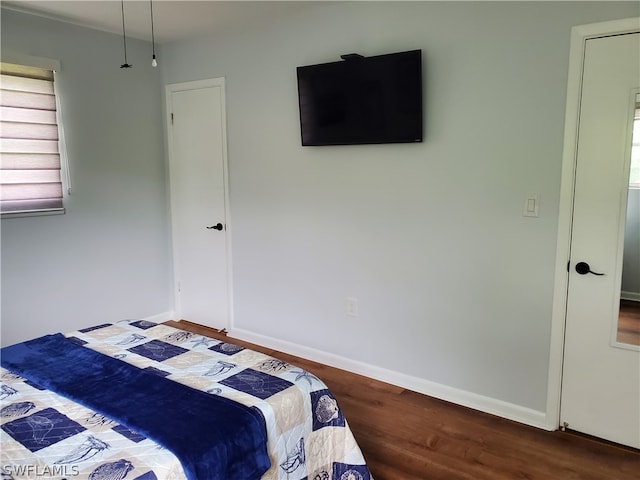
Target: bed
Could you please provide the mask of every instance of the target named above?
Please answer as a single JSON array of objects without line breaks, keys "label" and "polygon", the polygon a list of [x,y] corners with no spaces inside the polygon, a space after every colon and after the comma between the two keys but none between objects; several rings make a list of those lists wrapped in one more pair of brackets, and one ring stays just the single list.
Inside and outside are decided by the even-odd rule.
[{"label": "bed", "polygon": [[1,464],[3,479],[42,478],[105,480],[202,480],[217,479],[240,480],[368,480],[372,479],[360,449],[332,393],[320,379],[302,369],[278,359],[229,343],[165,325],[136,319],[91,327],[64,335],[56,334],[2,349],[0,379]]}]

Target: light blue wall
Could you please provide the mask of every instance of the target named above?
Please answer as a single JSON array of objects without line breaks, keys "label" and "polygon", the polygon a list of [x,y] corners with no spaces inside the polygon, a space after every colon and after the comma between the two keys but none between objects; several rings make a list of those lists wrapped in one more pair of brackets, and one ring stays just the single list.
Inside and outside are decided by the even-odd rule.
[{"label": "light blue wall", "polygon": [[[551,319],[570,32],[574,25],[638,15],[637,3],[578,2],[323,2],[317,6],[236,35],[213,36],[164,46],[165,82],[170,83],[226,76],[234,291],[235,327],[539,411],[546,408]],[[426,139],[423,144],[304,148],[300,146],[296,77],[296,66],[337,60],[344,52],[371,55],[422,48],[424,61]],[[522,217],[524,199],[532,192],[540,197],[540,218]],[[359,317],[344,315],[347,296],[359,299]]]},{"label": "light blue wall", "polygon": [[57,59],[62,63],[58,78],[73,192],[66,202],[67,214],[56,216],[4,219],[1,224],[2,282],[2,345],[53,332],[65,332],[88,325],[154,315],[171,310],[170,249],[162,124],[162,89],[159,74],[148,65],[149,44],[128,40],[129,58],[135,69],[122,70],[122,37],[9,11],[2,10],[1,38],[3,51],[10,49],[27,55]]},{"label": "light blue wall", "polygon": [[[235,327],[538,411],[545,411],[570,28],[575,25],[639,15],[637,2],[576,2],[321,2],[250,30],[164,45],[161,58],[162,84],[226,76]],[[121,45],[119,37],[3,11],[2,43],[29,54],[60,59],[67,79],[65,112],[74,189],[66,216],[7,220],[2,222],[2,342],[134,316],[148,316],[171,309],[169,240],[163,155],[161,84],[147,63],[146,43],[130,41],[133,70],[120,71]],[[300,147],[295,66],[337,60],[342,53],[378,54],[417,48],[423,49],[425,90],[425,141],[421,144],[307,148]],[[524,198],[532,192],[540,196],[540,218],[522,217]],[[359,299],[359,317],[345,316],[346,297]]]}]

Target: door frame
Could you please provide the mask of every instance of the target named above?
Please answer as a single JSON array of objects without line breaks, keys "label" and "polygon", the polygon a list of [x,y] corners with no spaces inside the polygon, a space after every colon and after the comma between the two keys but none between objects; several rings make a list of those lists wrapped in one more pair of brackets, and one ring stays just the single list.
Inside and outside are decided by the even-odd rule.
[{"label": "door frame", "polygon": [[228,331],[232,328],[234,315],[233,306],[233,291],[232,270],[231,225],[229,194],[229,175],[227,145],[226,100],[226,87],[225,76],[207,79],[169,84],[165,85],[165,111],[168,148],[167,153],[167,166],[168,176],[167,181],[169,192],[169,205],[171,234],[173,310],[176,317],[181,316],[180,298],[177,280],[179,276],[177,269],[176,252],[174,247],[176,243],[175,232],[173,228],[173,219],[174,215],[172,198],[174,194],[171,180],[174,162],[173,156],[172,105],[172,94],[176,92],[209,88],[221,88],[221,131],[222,149],[225,226],[222,232],[225,236],[227,266],[226,271],[228,314],[225,327]]},{"label": "door frame", "polygon": [[565,335],[569,274],[567,266],[570,259],[570,254],[574,197],[575,172],[577,163],[577,148],[582,88],[582,79],[586,41],[590,39],[608,36],[640,32],[640,17],[622,19],[572,27],[571,34],[566,105],[565,114],[565,124],[559,209],[552,314],[546,418],[546,423],[550,429],[555,430],[560,426],[560,413]]}]

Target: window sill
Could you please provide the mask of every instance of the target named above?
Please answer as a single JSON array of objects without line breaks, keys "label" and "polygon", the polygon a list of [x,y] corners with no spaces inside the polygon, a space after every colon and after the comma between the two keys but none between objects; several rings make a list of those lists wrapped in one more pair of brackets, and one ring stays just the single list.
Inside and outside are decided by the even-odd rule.
[{"label": "window sill", "polygon": [[47,210],[27,212],[6,212],[0,213],[0,219],[18,218],[27,217],[43,216],[60,215],[65,214],[65,209],[58,209],[54,210]]}]

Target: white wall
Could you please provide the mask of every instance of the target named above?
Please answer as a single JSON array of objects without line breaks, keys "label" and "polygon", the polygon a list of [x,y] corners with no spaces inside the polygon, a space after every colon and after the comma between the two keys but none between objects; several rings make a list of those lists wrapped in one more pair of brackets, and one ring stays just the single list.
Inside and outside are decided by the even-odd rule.
[{"label": "white wall", "polygon": [[[533,412],[545,411],[570,26],[640,14],[636,2],[470,2],[319,2],[252,30],[165,45],[161,53],[162,82],[148,65],[148,43],[128,41],[133,70],[121,71],[121,37],[2,10],[2,46],[32,55],[57,58],[62,61],[64,107],[74,190],[65,216],[2,220],[2,343],[6,344],[53,331],[66,331],[91,324],[164,312],[171,309],[168,216],[163,157],[161,84],[226,76],[235,318],[235,331],[318,351],[434,388],[441,386]],[[295,66],[337,60],[342,53],[372,55],[417,48],[423,49],[425,92],[425,140],[422,144],[306,148],[300,147]],[[523,200],[529,192],[540,194],[540,218],[522,217]],[[359,317],[345,316],[345,298],[359,299]]]},{"label": "white wall", "polygon": [[48,333],[69,331],[88,325],[159,314],[171,310],[170,251],[162,124],[162,90],[160,74],[149,67],[150,50],[147,42],[127,41],[129,59],[135,69],[121,71],[123,38],[2,9],[2,51],[10,49],[28,55],[58,59],[61,63],[59,82],[73,191],[66,204],[67,214],[57,216],[3,219],[1,224],[2,282],[2,344],[6,345]]},{"label": "white wall", "polygon": [[[638,15],[637,3],[517,2],[327,2],[247,32],[180,42],[162,48],[166,84],[220,76],[226,76],[234,291],[235,329],[239,332],[320,351],[431,385],[440,385],[537,412],[545,412],[564,116],[570,33],[571,26]],[[300,146],[295,67],[336,60],[345,52],[372,55],[418,48],[423,50],[425,95],[425,140],[422,144],[304,148]],[[522,217],[524,198],[532,192],[540,196],[540,218]],[[359,299],[359,317],[345,316],[345,297]]]}]

